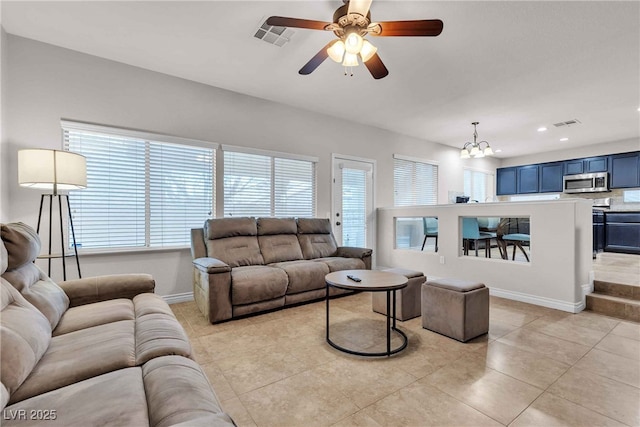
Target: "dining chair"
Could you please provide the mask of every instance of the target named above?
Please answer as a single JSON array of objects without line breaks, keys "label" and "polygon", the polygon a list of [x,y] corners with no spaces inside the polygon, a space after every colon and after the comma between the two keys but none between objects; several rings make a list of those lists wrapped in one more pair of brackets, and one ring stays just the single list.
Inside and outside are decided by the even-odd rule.
[{"label": "dining chair", "polygon": [[438,219],[434,217],[423,217],[423,228],[424,238],[421,250],[423,251],[428,237],[435,237],[435,251],[438,252]]},{"label": "dining chair", "polygon": [[512,261],[515,259],[516,248],[519,248],[523,254],[527,262],[531,262],[529,256],[523,246],[530,246],[530,234],[521,232],[519,231],[529,231],[529,222],[528,218],[503,218],[499,224],[496,232],[498,245],[502,258],[507,260],[509,259],[507,249],[508,245],[513,245]]},{"label": "dining chair", "polygon": [[470,247],[470,242],[474,240],[475,255],[478,256],[479,241],[485,241],[485,257],[491,258],[490,245],[490,240],[495,237],[492,233],[486,232],[481,232],[479,228],[478,218],[472,217],[462,217],[462,224],[463,246],[463,254],[468,255]]}]

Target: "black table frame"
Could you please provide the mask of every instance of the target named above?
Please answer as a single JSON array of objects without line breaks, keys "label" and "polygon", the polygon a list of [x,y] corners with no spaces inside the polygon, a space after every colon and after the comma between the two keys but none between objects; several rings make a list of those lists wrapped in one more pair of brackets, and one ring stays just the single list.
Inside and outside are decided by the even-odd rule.
[{"label": "black table frame", "polygon": [[[372,357],[390,356],[398,353],[406,348],[408,343],[408,339],[405,333],[396,327],[396,289],[392,290],[387,290],[363,289],[362,292],[386,292],[387,300],[386,322],[387,348],[387,352],[364,352],[352,350],[337,344],[330,339],[330,295],[329,293],[330,287],[341,288],[340,286],[326,282],[326,340],[328,344],[340,351],[357,356]],[[403,340],[402,344],[395,349],[391,349],[391,331],[397,332]],[[393,307],[391,307],[391,300],[393,300]]]}]

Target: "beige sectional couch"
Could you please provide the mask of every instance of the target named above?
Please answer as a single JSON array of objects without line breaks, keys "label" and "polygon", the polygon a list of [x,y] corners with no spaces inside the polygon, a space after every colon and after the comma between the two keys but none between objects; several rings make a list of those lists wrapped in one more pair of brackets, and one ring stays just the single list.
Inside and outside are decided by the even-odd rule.
[{"label": "beige sectional couch", "polygon": [[201,425],[214,426],[233,425],[232,421],[222,410],[204,373],[194,360],[188,338],[167,304],[153,292],[155,284],[153,278],[147,274],[106,276],[55,283],[33,263],[40,250],[40,241],[33,229],[23,224],[2,224],[0,252],[1,268],[0,365],[2,426],[57,425],[71,426],[114,425],[140,426]]},{"label": "beige sectional couch", "polygon": [[[224,218],[207,220],[203,228],[192,229],[191,233],[194,274],[194,298],[200,310],[211,324],[246,315],[280,308],[326,297],[325,275],[334,271],[352,269],[370,269],[372,250],[362,248],[338,247],[332,233],[329,219],[313,218]],[[332,289],[332,293],[341,291]]]}]

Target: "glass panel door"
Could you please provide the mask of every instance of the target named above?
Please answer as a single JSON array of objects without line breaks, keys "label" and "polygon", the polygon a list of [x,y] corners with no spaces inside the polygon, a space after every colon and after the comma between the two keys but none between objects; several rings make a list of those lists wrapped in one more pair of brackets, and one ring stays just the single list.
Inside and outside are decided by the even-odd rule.
[{"label": "glass panel door", "polygon": [[349,160],[334,158],[334,200],[333,227],[336,240],[340,246],[369,247],[373,244],[374,215],[373,200],[373,162]]}]

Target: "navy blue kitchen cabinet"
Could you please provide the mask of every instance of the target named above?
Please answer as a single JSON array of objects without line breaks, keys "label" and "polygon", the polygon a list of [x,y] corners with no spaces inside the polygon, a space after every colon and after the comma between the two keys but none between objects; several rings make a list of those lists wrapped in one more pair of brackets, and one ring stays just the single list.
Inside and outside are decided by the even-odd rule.
[{"label": "navy blue kitchen cabinet", "polygon": [[610,188],[625,188],[640,187],[640,153],[637,152],[630,153],[618,154],[610,156]]},{"label": "navy blue kitchen cabinet", "polygon": [[517,187],[516,186],[516,167],[509,167],[507,168],[501,168],[497,169],[497,173],[496,177],[497,181],[496,192],[497,195],[505,195],[516,194]]},{"label": "navy blue kitchen cabinet", "polygon": [[600,210],[593,210],[592,216],[593,228],[593,258],[595,259],[597,253],[604,251],[605,247],[605,225],[604,212]]},{"label": "navy blue kitchen cabinet", "polygon": [[569,175],[587,173],[604,172],[608,172],[608,156],[601,156],[597,157],[594,157],[570,160],[564,162],[564,175]]},{"label": "navy blue kitchen cabinet", "polygon": [[609,172],[609,185],[611,189],[620,188],[631,188],[640,187],[640,151],[633,152],[547,163],[499,168],[496,175],[497,182],[496,187],[498,195],[525,194],[551,192],[559,193],[563,191],[563,184],[562,179],[563,175],[569,175],[585,173]]},{"label": "navy blue kitchen cabinet", "polygon": [[640,212],[605,212],[605,238],[606,242],[604,250],[607,252],[612,252],[636,254],[640,254]]},{"label": "navy blue kitchen cabinet", "polygon": [[556,162],[552,163],[547,163],[539,165],[539,173],[540,177],[539,188],[539,192],[562,192],[563,188],[563,162]]},{"label": "navy blue kitchen cabinet", "polygon": [[565,161],[564,164],[564,174],[567,175],[580,174],[584,173],[584,163],[582,159],[576,159],[578,160],[573,160]]},{"label": "navy blue kitchen cabinet", "polygon": [[535,193],[539,192],[539,169],[538,165],[529,165],[527,166],[521,166],[517,167],[517,177],[516,181],[517,185],[517,194],[526,194]]},{"label": "navy blue kitchen cabinet", "polygon": [[589,158],[584,159],[585,169],[585,173],[606,172],[608,171],[608,156],[602,156]]}]

